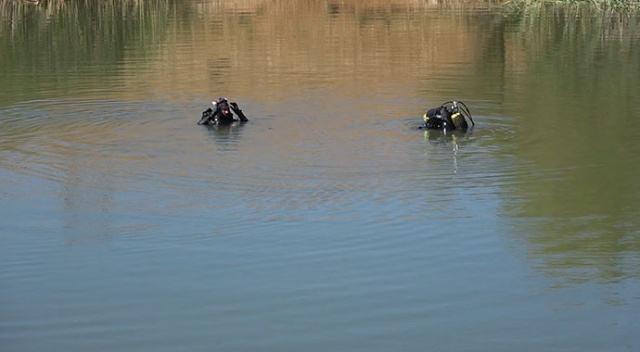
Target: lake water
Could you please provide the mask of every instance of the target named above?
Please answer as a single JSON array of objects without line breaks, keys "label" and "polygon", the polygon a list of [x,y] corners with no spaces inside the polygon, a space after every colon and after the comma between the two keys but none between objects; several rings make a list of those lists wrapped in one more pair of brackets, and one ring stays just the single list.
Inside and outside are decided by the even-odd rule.
[{"label": "lake water", "polygon": [[[419,1],[163,1],[50,2],[39,5],[1,1],[0,29],[0,351],[56,351],[637,351],[640,347],[640,39],[639,15],[592,11],[583,7],[510,9],[486,6],[431,6]],[[419,131],[424,111],[451,99],[463,100],[472,111],[477,127],[464,135]],[[251,122],[241,126],[210,128],[196,125],[202,111],[220,96],[237,101]]]}]

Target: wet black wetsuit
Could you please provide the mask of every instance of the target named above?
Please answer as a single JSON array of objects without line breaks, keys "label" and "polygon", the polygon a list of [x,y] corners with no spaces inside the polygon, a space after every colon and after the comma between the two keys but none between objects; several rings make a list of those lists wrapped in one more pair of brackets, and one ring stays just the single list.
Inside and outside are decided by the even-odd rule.
[{"label": "wet black wetsuit", "polygon": [[[242,111],[235,102],[229,103],[227,99],[221,98],[215,102],[215,110],[209,108],[202,113],[202,117],[198,123],[200,125],[228,125],[238,121],[242,123],[249,121]],[[239,117],[236,118],[229,108]]]}]

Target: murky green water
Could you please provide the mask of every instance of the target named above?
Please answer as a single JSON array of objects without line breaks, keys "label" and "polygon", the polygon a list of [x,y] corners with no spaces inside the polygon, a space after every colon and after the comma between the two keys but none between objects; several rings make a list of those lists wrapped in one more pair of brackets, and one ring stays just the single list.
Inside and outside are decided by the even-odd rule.
[{"label": "murky green water", "polygon": [[[0,343],[3,351],[478,351],[634,351],[640,348],[640,185],[640,28],[637,15],[594,12],[584,8],[532,8],[517,13],[491,8],[438,8],[411,1],[239,1],[232,2],[114,1],[98,2],[68,1],[61,5],[25,5],[3,0],[0,12]],[[466,101],[478,126],[466,135],[426,134],[417,128],[424,110],[450,99]],[[202,111],[219,95],[237,101],[251,120],[245,126],[211,129],[196,125]]]}]

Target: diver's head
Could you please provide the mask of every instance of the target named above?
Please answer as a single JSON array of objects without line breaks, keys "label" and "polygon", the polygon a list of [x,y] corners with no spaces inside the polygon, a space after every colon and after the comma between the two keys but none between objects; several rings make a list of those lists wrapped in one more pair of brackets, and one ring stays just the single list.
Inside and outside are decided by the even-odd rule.
[{"label": "diver's head", "polygon": [[213,104],[220,113],[227,115],[230,113],[229,103],[227,98],[220,98],[213,102]]}]

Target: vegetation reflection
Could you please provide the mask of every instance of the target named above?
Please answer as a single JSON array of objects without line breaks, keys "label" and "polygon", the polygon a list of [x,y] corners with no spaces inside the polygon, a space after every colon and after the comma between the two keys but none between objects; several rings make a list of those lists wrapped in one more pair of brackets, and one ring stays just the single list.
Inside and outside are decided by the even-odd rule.
[{"label": "vegetation reflection", "polygon": [[529,220],[521,223],[520,234],[530,242],[533,256],[547,275],[558,277],[561,284],[591,281],[613,282],[640,275],[637,266],[631,265],[640,253],[640,243],[637,239],[640,225],[636,210],[640,205],[640,190],[635,175],[640,174],[639,150],[633,141],[637,138],[640,127],[637,107],[640,103],[640,66],[632,63],[640,62],[639,18],[637,13],[610,11],[584,6],[538,6],[508,17],[510,31],[502,31],[505,57],[505,105],[515,101],[513,114],[518,117],[519,127],[528,137],[516,140],[518,160],[525,165],[534,165],[530,173],[538,176],[525,175],[510,197],[514,201],[507,211],[512,217]]},{"label": "vegetation reflection", "polygon": [[[171,6],[167,0],[155,1],[116,0],[94,1],[44,1],[36,5],[26,1],[12,1],[2,0],[0,6],[0,74],[3,78],[3,85],[11,88],[15,100],[21,97],[36,99],[38,92],[46,92],[45,97],[65,95],[65,90],[71,87],[87,87],[98,90],[105,81],[113,80],[119,73],[118,69],[128,49],[143,55],[152,56],[164,39]],[[69,80],[77,83],[70,86]],[[66,92],[71,95],[77,92]]]}]

